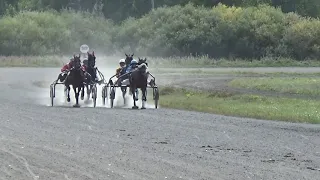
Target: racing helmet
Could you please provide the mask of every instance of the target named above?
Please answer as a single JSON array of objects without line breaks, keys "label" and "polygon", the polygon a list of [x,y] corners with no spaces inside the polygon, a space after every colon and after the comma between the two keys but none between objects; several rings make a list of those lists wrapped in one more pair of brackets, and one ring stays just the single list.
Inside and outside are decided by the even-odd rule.
[{"label": "racing helmet", "polygon": [[121,63],[125,63],[125,59],[120,59],[119,61],[119,65]]},{"label": "racing helmet", "polygon": [[133,59],[130,64],[130,65],[134,65],[138,63],[135,59]]}]

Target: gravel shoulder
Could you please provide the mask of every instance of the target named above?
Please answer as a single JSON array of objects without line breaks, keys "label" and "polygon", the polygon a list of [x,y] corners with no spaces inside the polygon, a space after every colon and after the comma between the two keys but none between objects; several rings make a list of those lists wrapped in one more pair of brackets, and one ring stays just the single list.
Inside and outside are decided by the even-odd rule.
[{"label": "gravel shoulder", "polygon": [[[138,179],[214,179],[224,179],[228,180],[237,179],[282,179],[286,180],[297,179],[313,180],[320,176],[320,125],[286,123],[282,122],[257,120],[245,118],[228,117],[210,114],[166,109],[133,110],[126,108],[118,108],[112,109],[101,107],[94,108],[86,107],[77,109],[68,107],[72,105],[59,105],[52,107],[48,107],[49,97],[49,83],[47,89],[34,86],[33,81],[53,81],[58,73],[57,69],[14,68],[10,69],[0,69],[0,83],[2,90],[0,97],[0,122],[0,179],[12,179],[16,180],[37,179],[95,179]],[[213,86],[228,80],[217,76],[217,81],[205,81],[195,86]],[[187,82],[181,76],[180,81],[176,78],[163,80],[164,84],[179,81],[181,85],[196,84],[194,80]],[[106,72],[105,76],[110,77]]]}]

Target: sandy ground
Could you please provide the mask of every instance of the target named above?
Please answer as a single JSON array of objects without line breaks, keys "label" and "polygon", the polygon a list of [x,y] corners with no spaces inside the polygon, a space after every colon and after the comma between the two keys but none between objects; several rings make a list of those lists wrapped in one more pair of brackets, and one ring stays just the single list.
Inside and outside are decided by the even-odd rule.
[{"label": "sandy ground", "polygon": [[[129,107],[122,107],[121,99],[117,101],[117,108],[112,109],[101,106],[101,86],[98,90],[99,95],[97,108],[92,108],[92,104],[82,104],[82,108],[71,108],[72,104],[65,103],[61,92],[62,88],[58,88],[54,107],[49,107],[49,85],[42,87],[39,82],[50,82],[54,80],[60,69],[10,68],[0,70],[0,82],[1,86],[0,103],[0,179],[21,180],[52,179],[56,180],[71,179],[82,180],[91,179],[96,180],[113,179],[145,180],[156,179],[214,179],[237,180],[248,179],[317,180],[320,176],[320,125],[299,124],[231,117],[202,113],[174,110],[162,108],[154,109],[151,101],[146,110],[133,110]],[[179,86],[202,88],[225,88],[225,82],[229,81],[231,77],[198,78],[194,80],[190,80],[184,76],[168,77],[159,75],[157,82],[161,84],[169,84],[173,82]],[[107,78],[113,73],[114,69],[101,69]],[[296,69],[296,71],[310,71],[310,69]],[[269,68],[259,70],[273,71]],[[287,71],[294,71],[293,67]],[[318,68],[311,71],[319,71]]]}]

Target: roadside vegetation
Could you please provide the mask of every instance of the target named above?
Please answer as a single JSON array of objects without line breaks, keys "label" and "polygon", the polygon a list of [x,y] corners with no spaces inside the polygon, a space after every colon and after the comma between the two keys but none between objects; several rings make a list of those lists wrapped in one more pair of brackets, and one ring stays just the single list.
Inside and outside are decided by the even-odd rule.
[{"label": "roadside vegetation", "polygon": [[285,13],[282,9],[266,4],[259,4],[247,5],[234,3],[238,6],[228,6],[220,3],[214,6],[198,6],[199,2],[175,4],[175,6],[159,7],[152,11],[147,11],[142,15],[127,18],[117,22],[96,11],[88,12],[62,9],[58,10],[52,9],[42,9],[38,11],[36,7],[22,8],[32,6],[31,1],[25,0],[16,8],[8,8],[0,19],[0,54],[7,56],[46,56],[60,54],[68,55],[79,52],[79,46],[86,43],[95,51],[105,55],[114,55],[118,53],[134,53],[141,56],[158,57],[156,62],[161,66],[188,67],[225,67],[229,66],[244,67],[269,66],[319,66],[318,57],[320,53],[320,20],[303,16],[293,12]]},{"label": "roadside vegetation", "polygon": [[242,95],[223,92],[215,92],[195,91],[177,88],[167,87],[162,87],[160,93],[160,106],[162,107],[197,111],[232,116],[246,117],[270,120],[276,120],[292,122],[307,123],[311,123],[320,124],[320,115],[319,111],[320,107],[320,101],[316,100],[275,97],[271,97],[256,95]]}]

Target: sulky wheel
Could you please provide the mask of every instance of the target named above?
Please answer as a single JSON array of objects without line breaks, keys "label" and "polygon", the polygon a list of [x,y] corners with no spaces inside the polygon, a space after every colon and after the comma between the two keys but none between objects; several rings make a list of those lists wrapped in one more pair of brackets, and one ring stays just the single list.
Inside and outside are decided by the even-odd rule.
[{"label": "sulky wheel", "polygon": [[51,102],[51,106],[53,106],[54,102],[54,89],[53,85],[50,85],[50,94]]},{"label": "sulky wheel", "polygon": [[92,93],[93,103],[94,107],[96,107],[97,93],[97,89],[96,85],[93,85],[92,89]]},{"label": "sulky wheel", "polygon": [[105,104],[106,101],[105,101],[107,97],[106,94],[107,89],[106,86],[103,86],[102,89],[102,102],[104,106]]},{"label": "sulky wheel", "polygon": [[114,86],[111,90],[110,95],[110,107],[113,108],[114,104],[115,94],[115,90]]},{"label": "sulky wheel", "polygon": [[153,88],[153,98],[155,102],[155,107],[157,110],[158,106],[159,96],[159,92],[158,87],[154,87],[156,88]]}]

